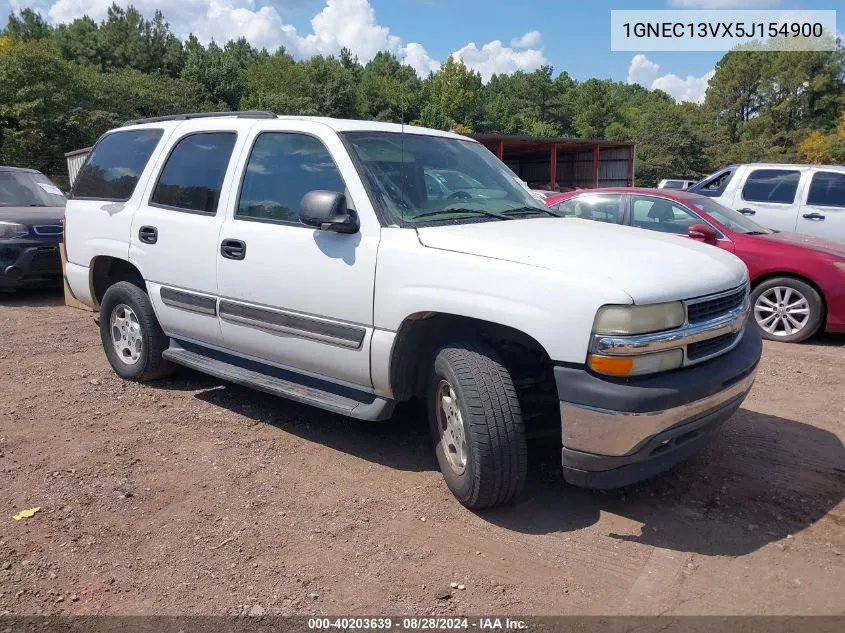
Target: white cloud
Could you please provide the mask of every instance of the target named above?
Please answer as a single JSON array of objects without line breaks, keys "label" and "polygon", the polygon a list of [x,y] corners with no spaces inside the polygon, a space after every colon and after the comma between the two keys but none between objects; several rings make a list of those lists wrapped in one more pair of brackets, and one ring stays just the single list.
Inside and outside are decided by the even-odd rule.
[{"label": "white cloud", "polygon": [[773,6],[779,4],[781,0],[670,0],[669,3],[672,7],[682,9],[749,9],[761,7]]},{"label": "white cloud", "polygon": [[542,41],[542,37],[539,31],[534,30],[526,33],[521,37],[512,39],[510,44],[514,48],[533,48],[539,46]]},{"label": "white cloud", "polygon": [[426,77],[431,72],[436,72],[440,67],[440,63],[430,57],[422,45],[415,43],[409,43],[403,50],[400,59],[406,64],[410,66],[422,77]]},{"label": "white cloud", "polygon": [[548,61],[542,51],[534,49],[516,50],[509,47],[504,47],[498,39],[483,45],[480,50],[473,41],[469,43],[452,54],[454,58],[462,61],[470,68],[480,73],[483,81],[488,81],[493,74],[508,74],[519,70],[528,71],[537,69]]},{"label": "white cloud", "polygon": [[710,71],[699,77],[688,75],[686,79],[674,74],[659,75],[660,66],[650,60],[644,54],[638,54],[633,57],[628,70],[628,83],[636,83],[653,90],[658,89],[667,93],[678,102],[690,101],[701,104],[704,100],[709,82],[716,71]]},{"label": "white cloud", "polygon": [[648,88],[657,77],[659,70],[659,65],[650,61],[644,54],[637,54],[631,61],[628,72],[628,83],[636,83]]},{"label": "white cloud", "polygon": [[[422,44],[415,42],[405,43],[387,27],[378,23],[375,12],[369,0],[326,0],[322,8],[311,20],[309,33],[301,34],[283,19],[284,10],[308,0],[225,0],[181,0],[177,3],[168,3],[163,10],[173,32],[183,38],[192,32],[204,44],[214,40],[220,43],[243,36],[253,45],[273,50],[282,45],[297,58],[336,54],[344,47],[349,48],[364,63],[381,50],[393,53],[423,76],[440,68],[440,62],[431,57]],[[485,81],[494,73],[509,73],[518,70],[533,70],[548,61],[538,48],[543,38],[538,31],[530,31],[512,41],[511,47],[505,47],[498,39],[483,45],[480,50],[473,41],[454,52],[454,56],[481,74]],[[9,0],[15,8],[33,7],[39,10],[54,23],[67,23],[86,14],[98,21],[105,19],[112,0]],[[145,16],[151,17],[155,10],[163,6],[160,0],[131,0],[132,4]],[[130,0],[118,0],[120,4],[129,4]]]}]

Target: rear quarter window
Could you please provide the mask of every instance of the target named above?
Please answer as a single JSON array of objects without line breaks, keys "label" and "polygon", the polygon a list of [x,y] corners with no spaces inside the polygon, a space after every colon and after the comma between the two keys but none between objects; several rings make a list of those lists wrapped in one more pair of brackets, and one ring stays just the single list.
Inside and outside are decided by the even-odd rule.
[{"label": "rear quarter window", "polygon": [[72,198],[89,199],[112,201],[124,201],[130,198],[144,169],[163,134],[162,129],[139,129],[113,132],[103,137],[94,148],[76,178],[72,191]]}]

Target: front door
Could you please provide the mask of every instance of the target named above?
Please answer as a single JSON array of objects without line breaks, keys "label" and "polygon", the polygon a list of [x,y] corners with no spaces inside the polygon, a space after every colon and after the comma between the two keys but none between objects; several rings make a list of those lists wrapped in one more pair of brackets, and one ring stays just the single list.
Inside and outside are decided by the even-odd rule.
[{"label": "front door", "polygon": [[785,231],[795,231],[798,211],[802,170],[797,169],[781,168],[753,168],[748,170],[744,182],[740,182],[738,190],[734,198],[728,206],[748,216],[756,222],[768,228]]},{"label": "front door", "polygon": [[803,199],[798,215],[797,232],[820,237],[839,242],[845,244],[845,173],[813,169],[809,174],[810,181]]},{"label": "front door", "polygon": [[[381,229],[359,178],[343,180],[341,173],[354,174],[356,169],[337,134],[320,123],[301,121],[263,123],[262,130],[251,138],[250,147],[240,162],[241,184],[236,196],[231,200],[221,229],[218,253],[219,319],[226,348],[248,356],[305,373],[364,388],[372,387],[370,372],[370,344],[373,328],[373,304],[376,258]],[[357,210],[362,224],[357,234],[343,234],[318,230],[298,222],[301,197],[313,189],[346,192],[348,206]]]}]

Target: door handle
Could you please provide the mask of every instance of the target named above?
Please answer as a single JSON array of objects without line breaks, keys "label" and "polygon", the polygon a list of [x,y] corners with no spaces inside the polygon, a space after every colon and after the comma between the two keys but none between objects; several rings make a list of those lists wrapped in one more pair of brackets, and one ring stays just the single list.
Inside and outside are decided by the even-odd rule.
[{"label": "door handle", "polygon": [[221,255],[225,258],[236,260],[243,260],[245,257],[246,249],[246,245],[244,241],[233,239],[226,239],[222,241],[220,249]]},{"label": "door handle", "polygon": [[826,216],[816,212],[812,212],[814,213],[803,214],[803,218],[814,221],[824,220]]},{"label": "door handle", "polygon": [[748,216],[757,214],[756,213],[756,211],[752,209],[748,208],[742,208],[744,209],[739,209],[738,212],[744,215],[748,215]]},{"label": "door handle", "polygon": [[147,244],[155,244],[157,241],[157,228],[150,226],[144,226],[140,227],[138,236],[140,241]]}]

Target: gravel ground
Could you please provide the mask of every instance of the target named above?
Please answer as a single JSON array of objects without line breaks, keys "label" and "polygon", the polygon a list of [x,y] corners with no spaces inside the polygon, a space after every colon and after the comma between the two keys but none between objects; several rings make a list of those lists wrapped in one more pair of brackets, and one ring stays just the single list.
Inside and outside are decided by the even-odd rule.
[{"label": "gravel ground", "polygon": [[[644,484],[602,494],[561,485],[555,446],[532,445],[530,483],[516,505],[478,513],[468,512],[451,497],[437,469],[425,422],[417,408],[405,407],[387,424],[365,424],[230,385],[186,370],[165,381],[145,386],[122,381],[108,367],[91,314],[64,306],[61,294],[28,292],[0,299],[0,613],[27,614],[437,614],[845,614],[845,337],[826,336],[804,345],[766,344],[759,377],[747,402],[706,450],[681,466]],[[41,507],[34,516],[16,521],[11,516],[30,507]]]}]

